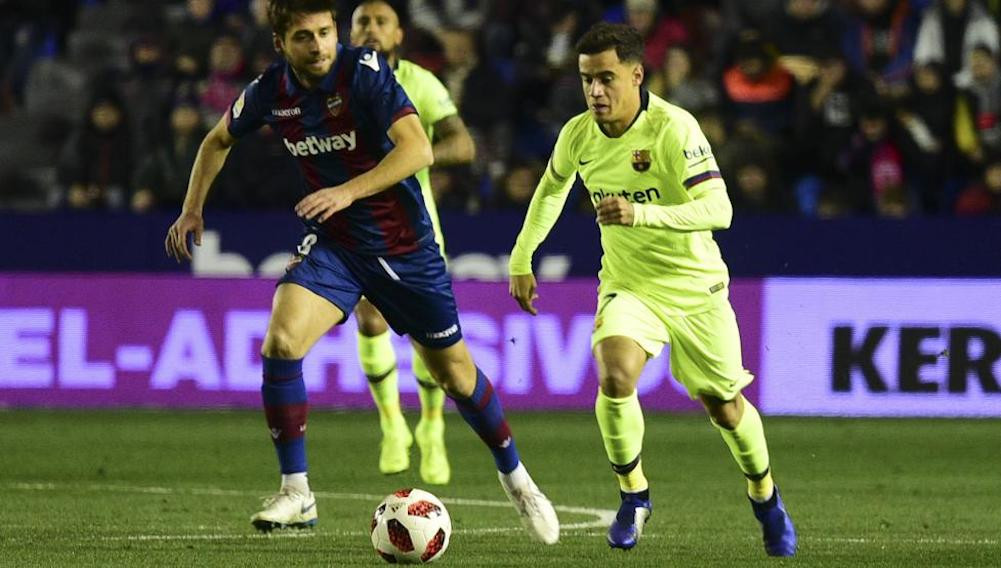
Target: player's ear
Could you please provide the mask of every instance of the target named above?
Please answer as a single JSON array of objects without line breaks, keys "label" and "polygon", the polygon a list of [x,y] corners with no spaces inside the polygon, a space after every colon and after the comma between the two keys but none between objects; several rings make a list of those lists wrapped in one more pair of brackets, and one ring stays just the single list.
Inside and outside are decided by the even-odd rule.
[{"label": "player's ear", "polygon": [[276,52],[276,53],[282,54],[283,43],[282,39],[277,33],[273,33],[272,36],[273,46]]},{"label": "player's ear", "polygon": [[642,63],[637,63],[634,68],[632,73],[633,85],[637,87],[641,85],[643,81],[645,73]]}]

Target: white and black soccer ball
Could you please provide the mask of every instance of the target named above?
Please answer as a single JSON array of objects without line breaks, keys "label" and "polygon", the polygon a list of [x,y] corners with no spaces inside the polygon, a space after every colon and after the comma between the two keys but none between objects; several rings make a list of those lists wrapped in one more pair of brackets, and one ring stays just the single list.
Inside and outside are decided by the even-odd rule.
[{"label": "white and black soccer ball", "polygon": [[419,564],[433,562],[443,555],[449,544],[452,527],[449,514],[442,502],[432,494],[423,489],[399,489],[384,499],[375,510],[371,523],[371,540],[376,552],[386,561],[392,563],[414,563]]}]

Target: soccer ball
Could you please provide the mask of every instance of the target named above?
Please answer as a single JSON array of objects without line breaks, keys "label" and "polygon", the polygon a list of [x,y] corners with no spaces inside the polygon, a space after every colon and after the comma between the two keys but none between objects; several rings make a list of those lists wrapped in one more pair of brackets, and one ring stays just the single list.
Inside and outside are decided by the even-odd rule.
[{"label": "soccer ball", "polygon": [[445,507],[439,499],[427,491],[407,488],[398,490],[384,499],[375,510],[371,523],[371,540],[376,552],[386,561],[392,563],[429,563],[440,558],[448,547],[451,531],[451,519]]}]

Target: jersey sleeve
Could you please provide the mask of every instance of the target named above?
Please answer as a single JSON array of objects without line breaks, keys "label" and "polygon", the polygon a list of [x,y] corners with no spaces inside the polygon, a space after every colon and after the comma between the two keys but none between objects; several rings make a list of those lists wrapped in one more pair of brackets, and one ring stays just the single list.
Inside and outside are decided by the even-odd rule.
[{"label": "jersey sleeve", "polygon": [[260,76],[249,84],[230,106],[226,113],[227,127],[230,134],[235,138],[240,138],[256,130],[265,124],[264,119],[264,113],[267,106],[262,99],[261,78]]},{"label": "jersey sleeve", "polygon": [[509,275],[532,274],[532,258],[535,251],[548,235],[563,209],[574,180],[577,169],[573,158],[572,137],[572,123],[568,123],[561,131],[546,169],[537,187],[532,199],[522,228],[518,236],[509,261]]},{"label": "jersey sleeve", "polygon": [[711,147],[695,118],[690,114],[685,112],[680,120],[682,127],[676,131],[680,134],[675,142],[681,147],[674,150],[674,160],[677,165],[676,171],[681,172],[681,183],[693,199],[714,190],[725,190],[726,187]]},{"label": "jersey sleeve", "polygon": [[445,118],[459,114],[458,110],[445,86],[441,82],[433,73],[427,72],[420,76],[422,100],[425,104],[421,108],[422,118],[429,124],[434,124]]},{"label": "jersey sleeve", "polygon": [[678,231],[702,231],[728,228],[732,219],[732,207],[718,166],[709,143],[694,117],[686,112],[680,118],[681,127],[667,132],[678,132],[677,136],[666,141],[666,149],[674,154],[675,171],[680,173],[680,182],[691,197],[691,201],[675,205],[633,204],[634,213],[633,226],[669,228]]},{"label": "jersey sleeve", "polygon": [[366,104],[369,112],[382,132],[387,131],[396,120],[409,114],[416,114],[416,108],[403,89],[396,80],[392,70],[384,58],[367,48],[359,57],[354,81],[355,96]]}]

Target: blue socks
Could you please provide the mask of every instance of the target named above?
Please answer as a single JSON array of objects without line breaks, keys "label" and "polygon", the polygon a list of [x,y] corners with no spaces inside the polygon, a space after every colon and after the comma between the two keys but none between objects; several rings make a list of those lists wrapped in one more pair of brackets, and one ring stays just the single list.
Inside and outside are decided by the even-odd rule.
[{"label": "blue socks", "polygon": [[506,474],[514,470],[521,461],[499,400],[490,382],[478,367],[476,385],[470,397],[452,397],[462,417],[487,445],[492,453],[499,471]]},{"label": "blue socks", "polygon": [[305,440],[306,421],[308,410],[307,396],[302,374],[302,359],[274,359],[263,356],[263,382],[261,391],[267,422],[277,453],[282,475],[307,471]]},{"label": "blue socks", "polygon": [[[302,374],[302,360],[274,359],[262,356],[264,378],[261,390],[267,422],[276,450],[282,474],[307,472],[305,442],[306,421],[308,409],[307,396]],[[506,474],[514,470],[520,463],[520,458],[500,403],[489,381],[478,368],[475,390],[470,397],[453,397],[460,414],[491,450],[498,470]]]}]

